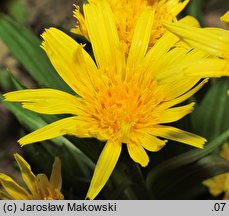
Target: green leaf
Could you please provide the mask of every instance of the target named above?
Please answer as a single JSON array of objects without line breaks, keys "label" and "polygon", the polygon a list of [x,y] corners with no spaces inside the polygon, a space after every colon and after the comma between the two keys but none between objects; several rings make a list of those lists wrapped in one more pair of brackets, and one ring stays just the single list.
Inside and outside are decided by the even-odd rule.
[{"label": "green leaf", "polygon": [[192,199],[203,194],[207,190],[203,190],[202,182],[205,180],[218,175],[229,172],[229,162],[222,158],[217,155],[210,155],[201,159],[194,163],[188,165],[179,169],[173,170],[166,174],[161,176],[155,183],[154,181],[154,187],[152,188],[154,196],[158,199]]},{"label": "green leaf", "polygon": [[227,94],[227,90],[229,89],[229,78],[225,78],[220,80],[216,80],[215,82],[207,93],[205,97],[199,105],[198,104],[191,116],[192,119],[193,131],[198,134],[206,138],[210,141],[229,128],[229,98]]},{"label": "green leaf", "polygon": [[18,60],[27,70],[33,78],[37,81],[40,86],[45,87],[53,88],[67,91],[72,93],[72,91],[67,85],[59,76],[55,70],[52,66],[43,50],[40,47],[41,41],[30,31],[26,28],[10,18],[10,17],[1,14],[0,19],[0,37],[6,45],[10,50],[11,52]]}]

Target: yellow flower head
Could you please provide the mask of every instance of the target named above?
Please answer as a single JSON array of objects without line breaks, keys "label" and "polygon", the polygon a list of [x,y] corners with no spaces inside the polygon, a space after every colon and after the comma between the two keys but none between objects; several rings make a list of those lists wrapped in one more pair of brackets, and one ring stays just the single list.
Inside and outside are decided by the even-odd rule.
[{"label": "yellow flower head", "polygon": [[[111,7],[115,20],[120,41],[122,47],[127,54],[130,48],[135,26],[136,22],[141,14],[147,9],[152,9],[154,12],[153,24],[151,28],[151,32],[149,44],[149,47],[152,47],[159,38],[164,34],[166,30],[162,24],[162,20],[172,21],[176,21],[176,17],[184,8],[188,4],[189,0],[182,1],[178,0],[118,0],[107,0]],[[76,6],[76,10],[74,12],[74,16],[78,19],[78,24],[77,28],[73,29],[73,32],[83,35],[89,40],[88,34],[83,15],[81,14],[78,6]],[[95,2],[101,0],[89,0],[89,2]]]},{"label": "yellow flower head", "polygon": [[55,158],[51,175],[50,181],[45,174],[38,174],[36,177],[31,170],[30,165],[18,154],[13,154],[21,171],[22,177],[28,189],[26,189],[15,182],[12,178],[7,175],[0,173],[0,182],[5,191],[0,191],[0,198],[10,200],[60,200],[64,198],[60,190],[62,185],[61,170],[61,162],[59,158]]},{"label": "yellow flower head", "polygon": [[[229,173],[225,173],[227,174],[222,174],[207,180],[203,182],[204,185],[208,187],[209,191],[213,196],[217,196],[221,194],[222,193],[224,193],[224,198],[225,200],[229,200]],[[229,161],[229,144],[224,144],[221,153],[221,155],[224,159]]]},{"label": "yellow flower head", "polygon": [[[139,17],[136,23],[128,57],[121,47],[114,16],[110,7],[106,0],[103,0],[84,5],[85,25],[92,45],[96,63],[83,48],[83,47],[63,32],[55,28],[48,29],[42,36],[44,40],[42,46],[56,70],[62,78],[78,95],[72,95],[62,91],[51,89],[23,90],[4,94],[6,101],[21,102],[24,108],[43,114],[71,114],[72,116],[59,120],[29,134],[19,140],[21,145],[37,142],[68,134],[80,137],[95,137],[102,141],[107,141],[97,163],[87,197],[93,200],[106,183],[118,160],[123,145],[127,147],[130,157],[136,162],[143,166],[147,166],[149,159],[146,150],[154,152],[160,150],[166,143],[166,139],[170,139],[197,147],[202,148],[206,140],[196,135],[165,124],[176,121],[193,111],[193,103],[177,106],[182,102],[189,98],[202,87],[207,80],[199,82],[202,77],[206,77],[205,73],[210,71],[207,76],[212,73],[211,69],[220,70],[225,69],[225,62],[221,59],[210,59],[206,53],[185,47],[176,46],[179,39],[169,32],[163,35],[151,49],[147,51],[154,19],[154,11],[150,9],[145,10]],[[182,22],[195,25],[196,21],[187,16]]]}]

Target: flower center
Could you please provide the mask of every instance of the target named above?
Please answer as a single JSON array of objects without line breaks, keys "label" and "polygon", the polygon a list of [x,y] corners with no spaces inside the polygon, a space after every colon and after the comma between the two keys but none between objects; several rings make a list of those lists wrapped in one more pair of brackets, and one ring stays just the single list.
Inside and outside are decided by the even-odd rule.
[{"label": "flower center", "polygon": [[146,88],[140,89],[136,82],[132,82],[128,83],[120,83],[116,85],[112,85],[107,88],[103,89],[97,96],[95,109],[92,116],[97,121],[98,127],[104,131],[109,138],[115,136],[120,139],[122,143],[127,143],[130,136],[128,136],[138,128],[146,127],[151,124],[153,119],[155,120],[154,111],[156,106],[160,103],[160,99],[154,99],[156,98],[154,93],[155,83],[151,85],[151,88]]}]

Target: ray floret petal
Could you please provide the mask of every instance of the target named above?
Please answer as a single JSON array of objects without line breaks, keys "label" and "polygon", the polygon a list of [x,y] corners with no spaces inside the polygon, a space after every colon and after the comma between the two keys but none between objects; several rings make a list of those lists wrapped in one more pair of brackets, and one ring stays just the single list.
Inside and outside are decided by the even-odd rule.
[{"label": "ray floret petal", "polygon": [[176,35],[192,47],[198,48],[211,54],[222,58],[229,59],[229,31],[224,29],[218,28],[200,28],[177,22],[178,23],[173,23],[165,21],[163,23],[164,25],[168,30]]},{"label": "ray floret petal", "polygon": [[229,23],[229,11],[227,11],[221,18],[220,16],[220,20],[225,22],[228,23]]}]

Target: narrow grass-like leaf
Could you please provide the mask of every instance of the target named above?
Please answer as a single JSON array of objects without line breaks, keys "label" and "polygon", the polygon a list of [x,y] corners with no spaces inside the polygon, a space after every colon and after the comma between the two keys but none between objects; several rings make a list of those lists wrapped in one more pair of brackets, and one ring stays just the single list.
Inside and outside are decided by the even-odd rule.
[{"label": "narrow grass-like leaf", "polygon": [[229,172],[229,162],[222,158],[217,155],[210,155],[203,158],[194,163],[188,165],[179,169],[172,171],[172,170],[164,175],[154,183],[154,188],[153,192],[157,200],[158,199],[194,199],[192,198],[202,195],[197,193],[203,193],[205,190],[195,190],[199,187],[203,187],[202,184],[203,181],[212,177],[216,176],[220,174]]},{"label": "narrow grass-like leaf", "polygon": [[210,141],[229,128],[229,98],[227,94],[227,90],[229,89],[229,78],[224,78],[220,80],[216,80],[213,85],[207,93],[205,97],[199,105],[197,105],[194,111],[191,116],[193,128],[194,132],[200,135],[206,137]]},{"label": "narrow grass-like leaf", "polygon": [[27,70],[33,78],[37,81],[40,86],[45,87],[54,88],[71,92],[70,88],[64,82],[55,71],[44,52],[40,47],[41,41],[30,31],[26,28],[10,18],[10,17],[4,15],[0,15],[0,37],[6,45],[10,50],[11,52],[18,60]]}]

